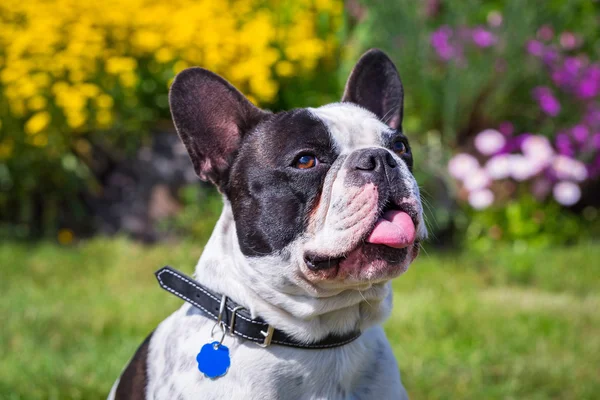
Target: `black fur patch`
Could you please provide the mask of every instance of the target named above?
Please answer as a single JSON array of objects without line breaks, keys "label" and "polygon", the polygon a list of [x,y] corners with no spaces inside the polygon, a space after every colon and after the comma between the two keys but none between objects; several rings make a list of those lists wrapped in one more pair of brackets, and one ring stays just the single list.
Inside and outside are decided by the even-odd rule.
[{"label": "black fur patch", "polygon": [[137,350],[132,359],[122,374],[115,395],[115,400],[146,400],[147,370],[147,360],[149,343],[153,334],[152,332],[144,341]]},{"label": "black fur patch", "polygon": [[[327,171],[337,157],[330,135],[322,121],[305,109],[297,109],[276,114],[270,117],[244,138],[239,153],[232,166],[228,185],[225,192],[231,202],[236,222],[236,228],[242,252],[248,256],[259,256],[269,254],[282,249],[305,230],[309,213],[317,205]],[[299,155],[308,153],[315,155],[319,161],[318,165],[310,169],[298,169],[293,166]]]}]

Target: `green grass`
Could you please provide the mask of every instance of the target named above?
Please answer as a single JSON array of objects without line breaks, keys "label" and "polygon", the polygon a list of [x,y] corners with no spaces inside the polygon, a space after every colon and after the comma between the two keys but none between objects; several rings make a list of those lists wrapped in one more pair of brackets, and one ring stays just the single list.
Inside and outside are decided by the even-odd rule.
[{"label": "green grass", "polygon": [[[402,370],[404,383],[413,399],[593,399],[600,393],[600,279],[600,246],[590,243],[573,247],[541,251],[527,250],[517,253],[505,248],[488,255],[446,254],[422,255],[407,274],[395,281],[395,308],[386,328]],[[158,288],[152,272],[166,263],[191,274],[202,247],[187,243],[148,247],[122,239],[96,239],[68,248],[46,243],[36,245],[0,244],[0,399],[103,399],[121,369],[145,336],[182,302]]]}]

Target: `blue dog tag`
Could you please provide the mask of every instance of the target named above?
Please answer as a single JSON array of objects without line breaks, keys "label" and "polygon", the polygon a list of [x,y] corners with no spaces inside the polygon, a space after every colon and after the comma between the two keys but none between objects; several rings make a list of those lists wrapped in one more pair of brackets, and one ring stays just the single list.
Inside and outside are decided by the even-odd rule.
[{"label": "blue dog tag", "polygon": [[198,364],[198,368],[200,372],[204,373],[205,376],[213,379],[225,375],[230,365],[229,349],[225,346],[217,341],[205,344],[201,349],[196,358]]}]

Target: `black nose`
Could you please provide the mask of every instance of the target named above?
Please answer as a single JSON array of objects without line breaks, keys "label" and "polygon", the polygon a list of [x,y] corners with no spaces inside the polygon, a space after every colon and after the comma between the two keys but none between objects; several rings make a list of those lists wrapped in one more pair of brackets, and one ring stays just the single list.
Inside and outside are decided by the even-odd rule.
[{"label": "black nose", "polygon": [[375,148],[370,148],[358,151],[353,154],[353,160],[351,158],[349,167],[355,169],[367,172],[379,173],[383,172],[387,169],[392,169],[396,168],[398,164],[389,151],[385,149]]}]

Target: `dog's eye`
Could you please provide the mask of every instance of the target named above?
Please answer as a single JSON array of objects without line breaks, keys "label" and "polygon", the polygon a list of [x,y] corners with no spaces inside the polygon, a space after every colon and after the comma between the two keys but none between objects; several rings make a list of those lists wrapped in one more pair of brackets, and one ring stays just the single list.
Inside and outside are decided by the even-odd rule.
[{"label": "dog's eye", "polygon": [[398,154],[401,155],[407,152],[407,148],[405,143],[400,139],[396,139],[392,144],[392,150]]},{"label": "dog's eye", "polygon": [[305,154],[298,157],[294,165],[296,168],[301,169],[307,169],[315,167],[318,163],[318,162],[317,158],[313,155],[307,154]]}]

